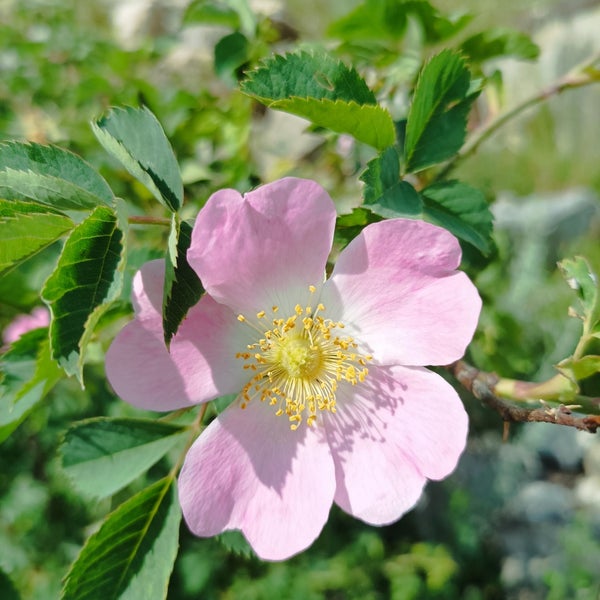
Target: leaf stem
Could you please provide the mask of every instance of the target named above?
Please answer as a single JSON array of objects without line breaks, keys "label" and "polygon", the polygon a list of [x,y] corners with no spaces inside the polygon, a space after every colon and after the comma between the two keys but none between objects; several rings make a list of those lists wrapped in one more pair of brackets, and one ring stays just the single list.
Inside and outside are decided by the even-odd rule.
[{"label": "leaf stem", "polygon": [[600,81],[600,72],[594,65],[600,61],[600,51],[594,53],[567,73],[551,84],[507,111],[485,123],[477,130],[472,135],[467,141],[460,152],[447,162],[435,178],[436,181],[443,180],[464,160],[476,152],[480,145],[493,135],[497,130],[529,108],[541,103],[567,90],[585,86]]}]

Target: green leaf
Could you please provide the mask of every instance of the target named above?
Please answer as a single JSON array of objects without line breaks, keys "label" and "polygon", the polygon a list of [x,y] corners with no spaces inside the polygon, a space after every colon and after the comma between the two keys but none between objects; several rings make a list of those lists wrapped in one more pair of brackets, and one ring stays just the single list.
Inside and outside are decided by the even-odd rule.
[{"label": "green leaf", "polygon": [[421,191],[421,195],[424,200],[424,207],[423,216],[426,220],[439,225],[447,229],[459,238],[475,246],[482,254],[487,255],[492,251],[493,243],[491,238],[493,227],[493,216],[486,201],[485,197],[481,191],[459,181],[451,180],[435,184]]},{"label": "green leaf", "polygon": [[0,145],[0,197],[10,200],[30,200],[51,206],[60,210],[77,210],[94,208],[99,205],[113,205],[114,197],[110,188],[106,182],[91,166],[78,156],[61,148],[31,143],[10,142]]},{"label": "green leaf", "polygon": [[470,74],[461,56],[449,50],[445,50],[435,56],[424,66],[417,83],[407,119],[404,153],[405,172],[416,172],[448,159],[460,149],[465,140],[467,119],[472,103],[479,93],[470,93]]},{"label": "green leaf", "polygon": [[473,61],[482,62],[494,58],[508,56],[513,56],[518,58],[531,60],[536,59],[539,55],[540,49],[531,39],[528,35],[517,31],[501,28],[494,28],[476,34],[466,39],[461,46],[461,51]]},{"label": "green leaf", "polygon": [[56,384],[62,376],[62,371],[51,358],[48,337],[48,328],[43,327],[33,330],[23,335],[3,354],[0,363],[0,442],[4,440],[9,436]]},{"label": "green leaf", "polygon": [[148,419],[116,418],[99,417],[76,423],[66,432],[61,450],[63,468],[77,490],[91,496],[100,498],[109,496],[130,483],[147,470],[168,452],[182,437],[186,432],[185,427]]},{"label": "green leaf", "polygon": [[240,32],[235,32],[220,39],[215,46],[214,52],[215,56],[214,62],[215,66],[215,72],[221,77],[227,76],[233,73],[248,61],[249,57],[249,43],[246,37]]},{"label": "green leaf", "polygon": [[173,479],[169,476],[144,489],[119,507],[108,516],[98,531],[89,538],[67,574],[61,600],[133,600],[166,598],[169,579],[177,553],[179,528],[181,514],[176,498]]},{"label": "green leaf", "polygon": [[8,575],[0,567],[0,590],[2,590],[2,596],[3,600],[19,600],[20,596],[15,587],[12,581]]},{"label": "green leaf", "polygon": [[198,23],[226,26],[235,29],[239,29],[240,25],[240,18],[237,12],[232,8],[218,1],[196,0],[189,5],[186,10],[183,19],[183,25]]},{"label": "green leaf", "polygon": [[600,320],[600,293],[598,287],[598,277],[584,257],[578,256],[571,259],[565,259],[557,264],[560,269],[569,286],[576,291],[579,299],[578,306],[570,308],[571,315],[579,318],[584,321],[584,334],[592,334],[597,331]]},{"label": "green leaf", "polygon": [[370,210],[376,214],[386,218],[391,218],[404,216],[411,217],[422,215],[423,204],[416,190],[408,182],[400,180],[400,158],[395,148],[390,147],[377,157],[371,160],[360,178],[365,183],[364,194],[364,205]]},{"label": "green leaf", "polygon": [[187,261],[186,254],[191,242],[192,227],[186,222],[179,219],[177,215],[173,215],[165,266],[165,275],[163,299],[163,327],[165,343],[168,347],[180,324],[187,314],[188,310],[198,302],[204,290],[200,280]]},{"label": "green leaf", "polygon": [[177,211],[183,205],[183,185],[178,165],[172,148],[158,120],[147,108],[116,108],[91,125],[96,136],[106,151],[118,159],[128,172],[146,186],[158,201],[172,211]]},{"label": "green leaf", "polygon": [[468,15],[460,15],[455,18],[446,18],[428,2],[424,1],[390,0],[367,0],[351,12],[332,24],[328,30],[328,35],[347,41],[379,41],[383,40],[398,41],[404,37],[409,17],[416,19],[421,26],[427,42],[436,43],[457,33],[469,23],[472,17]]},{"label": "green leaf", "polygon": [[125,258],[123,224],[114,211],[108,208],[97,207],[92,214],[74,229],[65,243],[57,266],[44,285],[42,296],[51,309],[53,317],[50,329],[50,335],[52,355],[69,375],[76,375],[82,383],[82,369],[86,346],[101,315],[118,296],[121,289]]},{"label": "green leaf", "polygon": [[285,111],[307,119],[317,125],[341,133],[349,133],[360,141],[380,149],[394,144],[395,130],[391,116],[387,110],[376,104],[375,96],[358,73],[341,62],[325,54],[311,54],[304,51],[268,59],[242,83],[242,91],[271,108]]},{"label": "green leaf", "polygon": [[73,227],[73,222],[65,215],[46,206],[34,203],[23,202],[16,200],[11,201],[0,199],[0,226],[2,233],[0,237],[0,276],[6,272],[35,254],[50,245]]},{"label": "green leaf", "polygon": [[254,557],[256,556],[254,552],[242,533],[238,530],[228,530],[214,537],[215,539],[221,543],[230,553],[247,558]]},{"label": "green leaf", "polygon": [[600,356],[596,355],[587,355],[577,359],[570,357],[560,362],[557,366],[558,370],[571,380],[576,382],[587,378],[600,372]]}]

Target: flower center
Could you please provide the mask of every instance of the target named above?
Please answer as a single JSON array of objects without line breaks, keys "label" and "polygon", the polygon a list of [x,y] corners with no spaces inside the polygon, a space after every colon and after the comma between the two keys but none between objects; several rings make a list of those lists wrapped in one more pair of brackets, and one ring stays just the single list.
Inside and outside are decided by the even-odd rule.
[{"label": "flower center", "polygon": [[[373,357],[358,353],[358,346],[352,337],[340,334],[345,324],[324,318],[325,307],[320,303],[314,311],[312,307],[297,304],[294,314],[285,319],[277,317],[278,306],[272,307],[271,325],[266,327],[268,321],[266,311],[260,311],[256,316],[256,322],[250,321],[243,315],[238,315],[238,320],[252,327],[259,335],[258,341],[248,345],[247,351],[237,353],[236,357],[245,360],[244,368],[254,373],[241,392],[241,407],[245,408],[250,401],[256,398],[277,407],[276,416],[287,414],[293,430],[297,429],[304,417],[308,425],[314,425],[319,411],[336,412],[336,393],[339,382],[345,381],[353,385],[363,382],[368,375],[367,362]],[[317,290],[314,286],[309,286],[311,294]]]}]

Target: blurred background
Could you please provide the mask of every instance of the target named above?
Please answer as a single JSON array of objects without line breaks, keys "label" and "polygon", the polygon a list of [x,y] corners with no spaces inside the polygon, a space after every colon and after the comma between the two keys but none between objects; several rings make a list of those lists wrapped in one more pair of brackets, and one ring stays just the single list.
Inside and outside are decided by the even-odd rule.
[{"label": "blurred background", "polygon": [[[263,56],[299,47],[323,47],[356,66],[398,119],[407,108],[407,90],[425,56],[439,48],[416,23],[410,22],[400,40],[377,45],[340,43],[330,26],[360,3],[355,0],[259,0],[200,3],[187,0],[0,0],[0,138],[52,143],[76,152],[102,172],[118,195],[128,200],[132,212],[163,214],[147,192],[104,153],[88,124],[114,105],[146,105],[158,116],[175,150],[186,185],[187,217],[192,218],[211,192],[222,187],[247,188],[289,173],[314,178],[330,191],[342,214],[360,203],[359,173],[372,154],[342,136],[310,129],[302,119],[260,108],[236,89],[239,78]],[[545,423],[513,426],[503,443],[501,418],[464,393],[471,422],[470,444],[456,472],[447,481],[430,484],[416,509],[394,525],[377,529],[363,524],[333,508],[329,523],[312,549],[282,564],[260,563],[237,536],[206,540],[194,539],[182,525],[181,547],[169,591],[169,599],[435,599],[600,599],[600,438]],[[457,169],[456,176],[484,190],[496,218],[496,252],[486,259],[467,255],[466,266],[483,295],[485,309],[468,359],[480,368],[532,381],[552,376],[554,363],[573,352],[581,325],[566,315],[573,295],[556,269],[557,260],[582,253],[600,273],[600,85],[566,92],[522,114],[487,141]],[[92,503],[74,493],[55,455],[63,433],[72,421],[92,416],[139,414],[112,395],[103,376],[102,358],[106,343],[101,341],[86,368],[86,390],[64,380],[0,449],[0,596],[14,584],[23,599],[44,600],[60,596],[61,580],[83,543],[105,514],[146,483],[140,480],[111,500]],[[600,48],[600,5],[590,0],[438,0],[433,4],[446,16],[473,15],[467,27],[442,45],[457,47],[472,33],[506,26],[527,33],[539,48],[539,56],[531,48],[473,62],[474,74],[490,81],[473,112],[473,128],[549,85]],[[57,246],[0,279],[0,328],[40,303],[37,293],[60,251]],[[166,243],[161,232],[138,232],[130,265],[140,265]],[[198,7],[208,4],[236,8],[208,18]],[[156,478],[167,469],[167,461],[154,467],[147,478]],[[239,52],[224,52],[225,41],[239,41]],[[589,381],[590,392],[600,396],[598,381]],[[129,292],[126,288],[121,303],[127,307]]]}]

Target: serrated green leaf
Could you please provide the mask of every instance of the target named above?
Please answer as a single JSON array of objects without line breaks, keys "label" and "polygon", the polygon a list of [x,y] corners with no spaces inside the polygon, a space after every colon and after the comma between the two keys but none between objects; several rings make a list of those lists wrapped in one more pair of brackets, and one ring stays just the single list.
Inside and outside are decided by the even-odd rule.
[{"label": "serrated green leaf", "polygon": [[116,108],[91,125],[96,136],[106,151],[118,159],[128,172],[146,186],[156,199],[172,211],[177,211],[183,205],[183,185],[178,164],[171,146],[158,120],[147,108]]},{"label": "serrated green leaf", "polygon": [[0,145],[0,197],[10,200],[30,200],[49,205],[60,210],[77,210],[94,208],[99,205],[113,205],[114,197],[110,188],[106,182],[91,166],[78,156],[64,149],[32,143],[9,142]]},{"label": "serrated green leaf", "polygon": [[302,51],[283,55],[276,55],[266,60],[256,69],[250,72],[247,79],[241,84],[242,91],[266,104],[270,104],[278,100],[288,100],[293,98],[339,100],[346,102],[354,102],[360,105],[367,104],[376,104],[375,96],[366,83],[354,69],[324,53],[310,53]]},{"label": "serrated green leaf", "polygon": [[413,217],[422,214],[423,205],[420,197],[411,184],[400,179],[400,157],[394,147],[390,147],[377,157],[371,160],[360,178],[365,183],[364,194],[364,205],[374,213],[386,218],[403,217],[401,216]]},{"label": "serrated green leaf", "polygon": [[166,598],[168,583],[178,548],[178,538],[181,513],[176,498],[172,477],[167,477],[140,492],[124,503],[108,516],[98,531],[89,538],[67,574],[60,600],[132,600]]},{"label": "serrated green leaf", "polygon": [[187,261],[186,254],[191,242],[192,227],[186,222],[179,219],[177,215],[173,215],[165,266],[165,276],[163,298],[163,328],[165,343],[168,347],[180,324],[185,317],[189,309],[198,302],[204,290],[200,280]]},{"label": "serrated green leaf", "polygon": [[39,204],[22,202],[17,200],[6,200],[0,199],[0,226],[1,230],[0,243],[0,276],[48,246],[59,238],[73,227],[73,223],[70,218],[60,212]]},{"label": "serrated green leaf", "polygon": [[416,172],[443,161],[450,157],[460,149],[465,140],[467,119],[472,104],[479,92],[470,93],[470,74],[461,56],[449,50],[445,50],[432,58],[424,67],[419,77],[407,118],[404,152],[405,172]]},{"label": "serrated green leaf", "polygon": [[214,537],[215,539],[221,543],[230,553],[247,558],[254,557],[256,556],[250,545],[240,531],[236,530],[228,530]]},{"label": "serrated green leaf", "polygon": [[214,56],[215,72],[222,77],[230,75],[247,62],[249,58],[249,43],[247,38],[240,32],[233,32],[233,33],[223,37],[216,43],[214,51]]},{"label": "serrated green leaf", "polygon": [[182,437],[186,432],[185,427],[148,419],[116,418],[99,417],[76,423],[65,433],[64,441],[60,449],[63,467],[76,489],[87,495],[101,498],[109,496],[130,483],[147,470],[168,452]]},{"label": "serrated green leaf", "polygon": [[62,376],[62,371],[51,358],[48,337],[48,327],[36,329],[26,333],[13,343],[9,349],[2,355],[0,363],[0,442],[6,439],[25,419],[37,404],[43,399],[59,380]]},{"label": "serrated green leaf", "polygon": [[409,17],[416,19],[421,25],[426,42],[435,43],[454,35],[468,24],[472,18],[470,15],[459,15],[455,18],[446,18],[428,2],[416,0],[411,1],[403,0],[366,0],[347,15],[336,21],[328,28],[328,35],[347,41],[377,41],[384,40],[397,41],[404,37]]},{"label": "serrated green leaf", "polygon": [[110,208],[98,207],[80,224],[74,229],[66,241],[56,267],[44,285],[42,296],[50,308],[53,316],[50,328],[50,339],[52,355],[69,375],[76,375],[82,383],[82,370],[86,347],[97,321],[113,300],[118,298],[122,284],[122,275],[125,259],[125,222]]},{"label": "serrated green leaf", "polygon": [[493,216],[486,201],[485,197],[481,191],[459,181],[451,180],[435,184],[421,191],[424,202],[423,218],[447,229],[459,238],[475,246],[482,254],[488,255],[494,246],[491,237],[493,228]]},{"label": "serrated green leaf", "polygon": [[575,307],[571,307],[571,313],[584,321],[584,334],[591,334],[595,331],[600,320],[600,292],[598,288],[598,277],[584,257],[577,256],[571,259],[565,259],[559,262],[558,266],[569,286],[576,291],[579,299],[579,306]]},{"label": "serrated green leaf", "polygon": [[527,34],[520,32],[503,28],[494,28],[476,34],[466,39],[461,45],[461,51],[473,61],[482,62],[494,58],[506,56],[512,56],[523,59],[531,60],[536,59],[539,55],[540,49],[531,39]]}]

